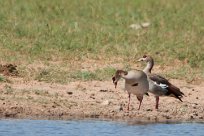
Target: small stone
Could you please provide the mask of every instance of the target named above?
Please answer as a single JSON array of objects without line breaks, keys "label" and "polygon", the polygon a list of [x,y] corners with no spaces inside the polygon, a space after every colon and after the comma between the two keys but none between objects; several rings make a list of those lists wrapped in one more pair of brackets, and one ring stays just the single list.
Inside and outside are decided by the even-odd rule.
[{"label": "small stone", "polygon": [[195,109],[197,108],[197,104],[193,103],[195,104],[192,104],[192,108]]},{"label": "small stone", "polygon": [[94,96],[90,96],[90,98],[95,99],[95,97]]},{"label": "small stone", "polygon": [[122,104],[119,106],[115,106],[114,110],[115,108],[115,111],[123,111],[123,107]]},{"label": "small stone", "polygon": [[110,104],[110,101],[106,100],[102,102],[101,105],[105,105],[103,106],[108,105]]},{"label": "small stone", "polygon": [[168,115],[163,115],[163,117],[165,117],[166,119],[170,119],[172,118]]},{"label": "small stone", "polygon": [[195,116],[198,116],[198,113],[194,113]]},{"label": "small stone", "polygon": [[196,99],[199,99],[199,97],[196,97]]},{"label": "small stone", "polygon": [[193,109],[197,109],[197,107],[195,106],[193,106]]},{"label": "small stone", "polygon": [[201,117],[200,115],[199,119],[203,119],[202,115]]},{"label": "small stone", "polygon": [[166,119],[171,119],[171,117],[170,116],[166,116]]},{"label": "small stone", "polygon": [[186,104],[182,105],[185,107],[188,107],[188,105]]},{"label": "small stone", "polygon": [[67,94],[72,95],[74,93],[72,92],[67,92]]},{"label": "small stone", "polygon": [[90,98],[95,99],[95,94],[92,93],[90,96]]},{"label": "small stone", "polygon": [[107,92],[108,90],[101,89],[100,92]]},{"label": "small stone", "polygon": [[165,112],[169,112],[168,108],[166,111],[165,109]]},{"label": "small stone", "polygon": [[90,117],[93,118],[99,118],[101,116],[98,114],[91,114]]},{"label": "small stone", "polygon": [[123,111],[123,107],[121,106],[120,105],[119,111]]},{"label": "small stone", "polygon": [[152,109],[148,109],[145,111],[152,111]]},{"label": "small stone", "polygon": [[93,94],[92,92],[91,96],[95,96],[94,92]]},{"label": "small stone", "polygon": [[52,108],[56,108],[56,106],[54,105],[52,105]]},{"label": "small stone", "polygon": [[141,26],[144,28],[146,28],[150,26],[150,23],[148,22],[144,22],[146,23],[142,23]]},{"label": "small stone", "polygon": [[195,91],[195,89],[192,89],[192,91]]},{"label": "small stone", "polygon": [[131,24],[129,27],[133,29],[137,30],[142,28],[140,24]]},{"label": "small stone", "polygon": [[129,111],[128,111],[124,113],[124,116],[129,116]]},{"label": "small stone", "polygon": [[112,110],[109,112],[113,113],[116,111]]}]

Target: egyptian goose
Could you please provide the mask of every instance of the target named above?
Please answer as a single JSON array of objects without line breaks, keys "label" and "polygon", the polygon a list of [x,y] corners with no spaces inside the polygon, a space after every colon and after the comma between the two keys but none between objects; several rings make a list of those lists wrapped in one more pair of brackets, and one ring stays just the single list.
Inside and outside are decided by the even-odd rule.
[{"label": "egyptian goose", "polygon": [[143,99],[143,95],[146,94],[147,94],[149,88],[149,84],[147,79],[147,75],[142,71],[138,70],[125,71],[121,70],[117,70],[113,78],[112,78],[114,85],[115,83],[115,87],[117,86],[117,82],[122,78],[125,79],[125,90],[127,90],[128,94],[129,101],[128,102],[128,106],[127,110],[129,111],[130,100],[130,96],[131,94],[135,94],[140,103],[139,102],[139,106],[138,110],[139,110]]},{"label": "egyptian goose", "polygon": [[159,101],[159,96],[170,96],[174,97],[178,99],[182,102],[181,98],[183,97],[184,93],[180,91],[180,89],[169,82],[168,80],[161,76],[156,74],[152,74],[151,71],[154,65],[154,61],[152,57],[144,55],[143,57],[138,60],[139,61],[143,61],[147,62],[147,64],[145,68],[142,70],[148,75],[149,87],[149,92],[153,93],[155,95],[156,99],[156,104],[155,108],[158,109]]}]

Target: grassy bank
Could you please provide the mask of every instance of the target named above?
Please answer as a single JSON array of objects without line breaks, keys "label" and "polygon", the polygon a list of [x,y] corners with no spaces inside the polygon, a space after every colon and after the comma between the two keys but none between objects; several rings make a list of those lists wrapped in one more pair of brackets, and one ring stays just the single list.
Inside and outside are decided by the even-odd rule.
[{"label": "grassy bank", "polygon": [[[204,23],[204,9],[203,11],[204,3],[202,0],[170,0],[172,1],[164,0],[102,0],[98,1],[94,0],[34,0],[6,0],[0,1],[0,51],[1,49],[0,58],[1,62],[16,63],[20,66],[21,75],[28,78],[32,75],[32,79],[55,81],[60,78],[60,80],[66,81],[73,78],[78,79],[88,80],[92,79],[101,80],[105,79],[112,74],[113,68],[105,67],[102,71],[108,70],[108,76],[100,76],[102,72],[99,70],[85,72],[81,70],[81,63],[90,60],[103,61],[104,63],[112,61],[114,63],[119,62],[118,57],[121,58],[120,62],[125,64],[132,61],[130,58],[137,58],[146,53],[155,57],[157,65],[172,66],[172,70],[168,71],[166,75],[173,78],[190,78],[199,77],[204,78]],[[144,23],[142,22],[148,22],[152,24],[147,28],[135,30],[128,27],[132,24]],[[47,68],[41,68],[35,69],[36,65],[32,67],[26,67],[29,65],[36,64],[38,62]],[[72,65],[77,61],[77,65]],[[75,75],[69,71],[74,71]],[[59,62],[54,64],[50,62]]]}]

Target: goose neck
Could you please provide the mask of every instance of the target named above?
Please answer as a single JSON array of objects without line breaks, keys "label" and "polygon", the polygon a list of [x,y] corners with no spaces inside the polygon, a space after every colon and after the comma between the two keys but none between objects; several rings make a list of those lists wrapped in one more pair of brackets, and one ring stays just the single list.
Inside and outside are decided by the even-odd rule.
[{"label": "goose neck", "polygon": [[154,65],[154,61],[153,60],[149,60],[151,61],[148,61],[146,66],[143,71],[146,73],[151,73],[151,71]]}]

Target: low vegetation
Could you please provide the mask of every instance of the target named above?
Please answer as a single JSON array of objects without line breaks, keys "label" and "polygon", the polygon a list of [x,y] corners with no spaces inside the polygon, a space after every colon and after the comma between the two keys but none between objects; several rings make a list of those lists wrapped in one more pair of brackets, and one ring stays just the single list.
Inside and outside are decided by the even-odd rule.
[{"label": "low vegetation", "polygon": [[[27,79],[32,79],[49,82],[57,82],[64,83],[75,80],[105,80],[113,74],[114,68],[105,67],[91,71],[82,69],[80,63],[91,60],[116,63],[133,63],[131,58],[137,58],[145,54],[151,54],[155,59],[157,65],[173,67],[165,73],[168,77],[188,79],[200,78],[204,78],[204,22],[204,9],[203,11],[204,3],[202,0],[156,0],[102,0],[98,1],[94,0],[34,0],[9,0],[5,1],[0,1],[0,51],[1,49],[0,58],[1,62],[6,63],[16,63],[20,71],[20,75]],[[140,24],[146,22],[151,23],[149,27],[135,30],[129,27],[132,24]],[[35,63],[33,62],[39,62],[46,67],[39,69],[35,69],[36,65],[31,68],[27,66]],[[78,66],[72,64],[72,62],[77,62]],[[1,76],[0,81],[5,80]],[[54,62],[60,62],[56,64],[51,64]],[[60,67],[58,70],[56,66]]]}]

